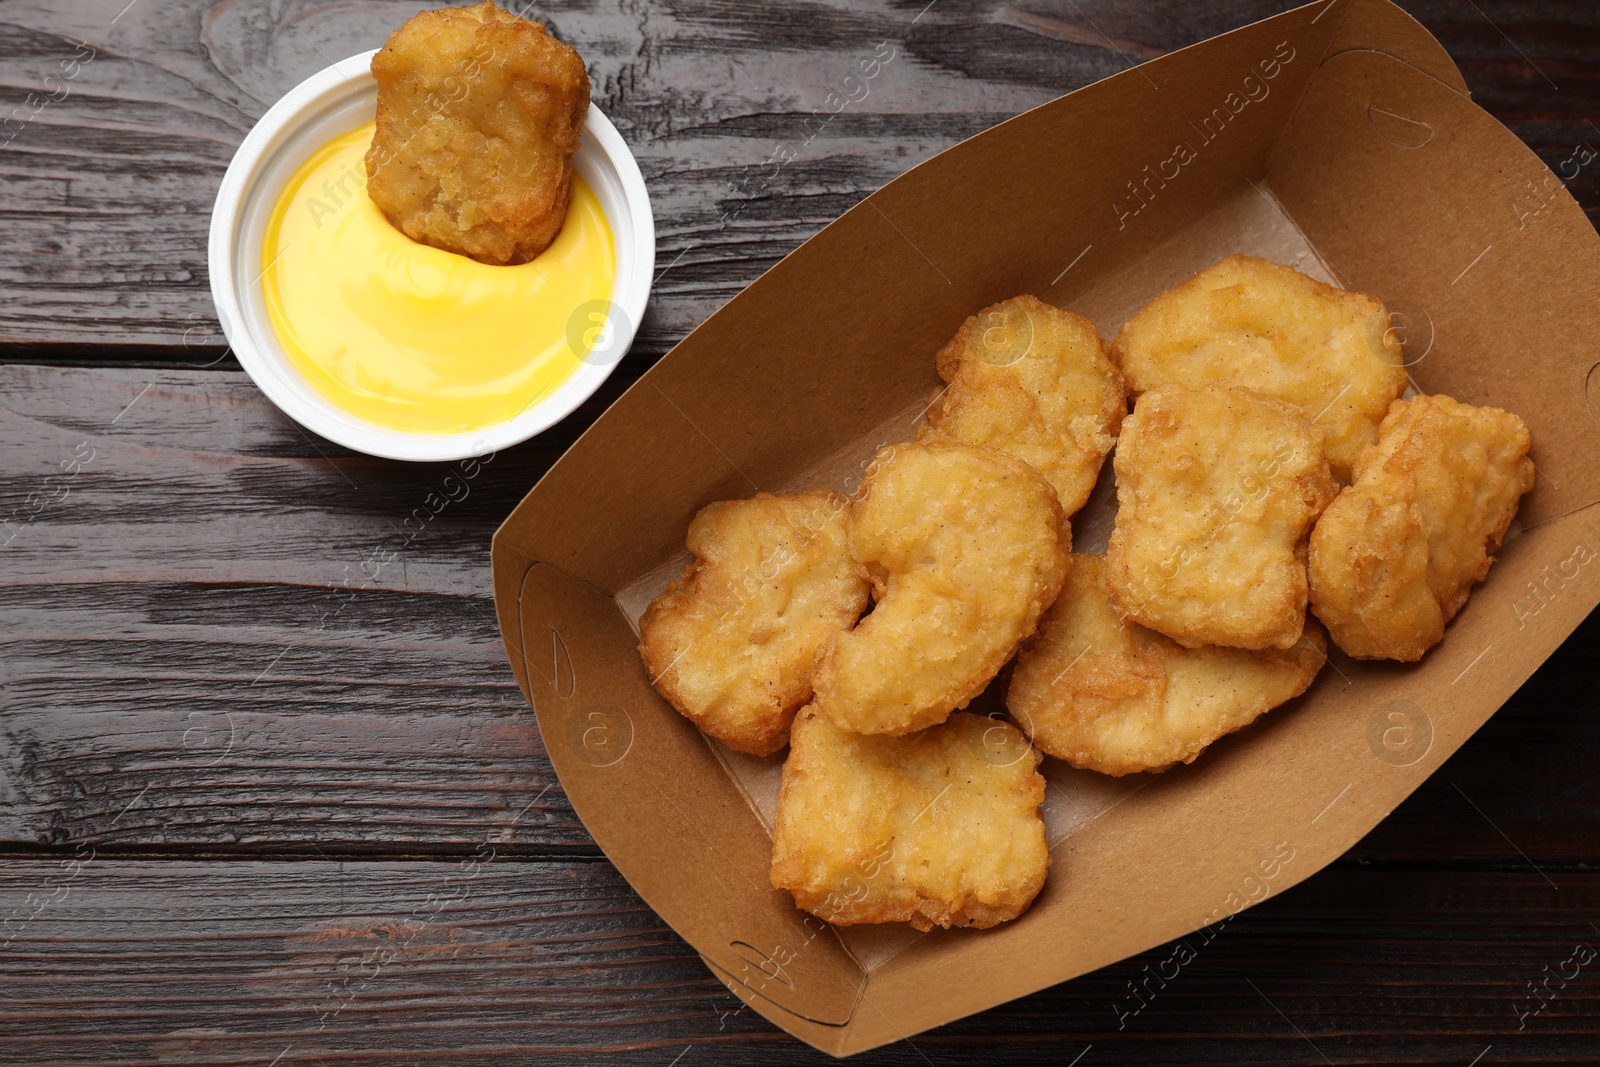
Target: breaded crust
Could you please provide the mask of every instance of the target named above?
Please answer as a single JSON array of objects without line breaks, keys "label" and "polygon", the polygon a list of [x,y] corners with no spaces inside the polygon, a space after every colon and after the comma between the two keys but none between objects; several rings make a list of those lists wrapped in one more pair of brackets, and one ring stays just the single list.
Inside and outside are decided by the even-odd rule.
[{"label": "breaded crust", "polygon": [[796,494],[761,494],[746,500],[716,502],[703,508],[690,524],[686,542],[696,560],[650,604],[640,621],[640,654],[656,687],[671,704],[706,732],[739,751],[766,756],[784,747],[794,712],[812,698],[812,676],[819,658],[834,636],[847,630],[866,608],[870,586],[848,555],[845,519],[847,498],[825,489]]},{"label": "breaded crust", "polygon": [[374,57],[371,68],[378,85],[376,134],[366,157],[369,196],[391,223],[414,240],[492,264],[519,264],[535,258],[555,240],[565,220],[572,187],[572,159],[589,105],[590,87],[584,64],[574,49],[550,36],[541,24],[514,16],[486,0],[471,7],[425,10],[405,22]]},{"label": "breaded crust", "polygon": [[875,459],[850,510],[850,552],[873,582],[877,604],[852,631],[838,636],[815,675],[815,706],[841,728],[872,734],[901,734],[935,725],[979,694],[1026,638],[1058,592],[1068,564],[1070,536],[1053,487],[1030,465],[998,451],[957,445],[907,444],[884,447]]},{"label": "breaded crust", "polygon": [[950,385],[928,411],[916,440],[953,442],[997,449],[1022,459],[1044,474],[1054,487],[1068,518],[1086,502],[1127,410],[1123,376],[1106,356],[1105,348],[1091,320],[1024,295],[991,306],[968,318],[936,356],[937,373]]},{"label": "breaded crust", "polygon": [[839,729],[810,707],[795,719],[791,749],[783,769],[771,874],[772,886],[792,892],[798,906],[834,924],[909,922],[921,931],[936,926],[989,927],[1022,914],[1042,887],[1050,862],[1040,811],[1046,785],[1037,768],[1041,758],[1009,723],[961,712],[927,730],[902,737],[869,737]]},{"label": "breaded crust", "polygon": [[1264,713],[1305,692],[1326,660],[1326,639],[1321,627],[1308,619],[1302,639],[1290,649],[1249,650],[1214,646],[1186,649],[1165,636],[1124,619],[1111,601],[1103,557],[1076,555],[1061,594],[1040,622],[1039,631],[1020,649],[1007,693],[1007,709],[1040,749],[1074,766],[1117,776],[1143,771],[1161,771],[1178,762],[1190,763],[1213,741],[1245,726]]},{"label": "breaded crust", "polygon": [[1410,401],[1395,401],[1382,424],[1378,440],[1357,462],[1354,480],[1324,513],[1310,539],[1311,608],[1328,628],[1334,642],[1352,658],[1415,661],[1442,638],[1445,626],[1467,601],[1473,585],[1484,578],[1522,496],[1535,485],[1535,468],[1526,455],[1532,442],[1522,419],[1497,408],[1467,405],[1447,396],[1418,396]]},{"label": "breaded crust", "polygon": [[1136,395],[1169,383],[1195,387],[1220,384],[1248,388],[1298,406],[1324,432],[1327,457],[1335,477],[1347,482],[1361,449],[1376,439],[1378,421],[1408,385],[1403,353],[1383,302],[1367,294],[1334,288],[1281,264],[1234,254],[1154,299],[1123,326],[1112,344],[1113,355]]},{"label": "breaded crust", "polygon": [[1248,649],[1291,648],[1300,640],[1307,605],[1306,542],[1311,526],[1336,493],[1317,431],[1296,407],[1243,388],[1166,386],[1143,394],[1124,424],[1114,461],[1119,508],[1107,555],[1107,574],[1114,602],[1127,616],[1189,648],[1215,644]]}]

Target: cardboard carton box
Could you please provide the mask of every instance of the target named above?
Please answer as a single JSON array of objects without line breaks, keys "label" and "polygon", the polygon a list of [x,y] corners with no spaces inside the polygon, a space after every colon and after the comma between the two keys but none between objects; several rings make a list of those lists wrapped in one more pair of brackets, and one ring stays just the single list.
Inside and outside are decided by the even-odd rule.
[{"label": "cardboard carton box", "polygon": [[[616,867],[736,994],[789,1033],[837,1056],[872,1048],[1106,965],[1199,929],[1202,942],[1230,915],[1309,876],[1357,842],[1479,727],[1599,602],[1600,376],[1591,341],[1600,335],[1600,238],[1558,180],[1516,137],[1470,101],[1460,74],[1435,39],[1387,0],[1335,0],[1305,6],[1147,63],[1021,115],[922,164],[848,211],[710,318],[628,391],[537,485],[493,539],[494,595],[509,656],[573,806]],[[1055,863],[1043,894],[1020,920],[986,932],[826,927],[769,885],[770,830],[780,758],[754,760],[713,745],[655,694],[635,651],[637,615],[684,563],[683,531],[709,501],[821,484],[852,490],[878,444],[905,439],[938,385],[931,356],[969,313],[1023,292],[1092,316],[1106,337],[1152,295],[1234,251],[1266,256],[1385,299],[1403,336],[1415,388],[1516,411],[1530,424],[1539,479],[1487,580],[1421,664],[1357,663],[1336,653],[1309,693],[1170,773],[1112,780],[1047,760],[1046,822]],[[1099,551],[1110,529],[1112,498],[1104,484],[1073,524],[1077,550]]]}]

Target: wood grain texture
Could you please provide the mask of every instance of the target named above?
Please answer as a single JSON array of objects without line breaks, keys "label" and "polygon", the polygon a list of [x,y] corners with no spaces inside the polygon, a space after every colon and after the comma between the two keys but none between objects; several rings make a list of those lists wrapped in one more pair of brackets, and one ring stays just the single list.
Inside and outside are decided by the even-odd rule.
[{"label": "wood grain texture", "polygon": [[[744,0],[570,0],[517,6],[545,20],[588,59],[595,101],[611,116],[640,161],[657,216],[659,280],[627,373],[636,373],[751,280],[864,195],[922,160],[1006,118],[1133,64],[1293,6],[1281,0],[1233,0],[1220,4],[1120,3],[1109,0],[1041,0],[1033,3],[809,0],[773,7]],[[188,346],[201,351],[218,342],[204,257],[210,207],[227,161],[254,121],[287,89],[330,62],[378,45],[419,0],[227,2],[200,0],[9,1],[0,11],[0,115],[14,116],[0,134],[7,233],[0,245],[0,338],[59,354],[84,345]],[[1600,13],[1588,5],[1538,5],[1506,1],[1412,0],[1406,4],[1451,49],[1481,102],[1558,169],[1580,143],[1600,144],[1593,126]],[[1587,209],[1600,209],[1600,162],[1560,172]],[[861,88],[844,82],[882,43],[894,56]]]},{"label": "wood grain texture", "polygon": [[9,458],[0,481],[0,679],[0,839],[234,845],[268,842],[455,844],[482,839],[491,824],[541,846],[589,842],[559,793],[532,718],[505,663],[488,585],[491,532],[563,443],[561,435],[469,465],[405,465],[342,454],[304,435],[236,372],[0,367],[0,450]]},{"label": "wood grain texture", "polygon": [[[454,863],[157,863],[88,858],[70,876],[57,865],[13,863],[0,872],[0,917],[15,915],[0,953],[1,1060],[9,1065],[202,1062],[262,1064],[555,1063],[581,1056],[585,1063],[826,1063],[828,1058],[780,1034],[731,996],[606,863],[517,863],[482,851],[479,860]],[[1199,934],[960,1022],[851,1060],[866,1064],[997,1062],[1064,1064],[1092,1045],[1082,1064],[1305,1063],[1467,1063],[1492,1044],[1494,1063],[1545,1062],[1590,1051],[1600,1042],[1600,961],[1570,963],[1576,946],[1600,947],[1600,933],[1579,917],[1600,912],[1600,875],[1567,874],[1556,890],[1534,875],[1474,872],[1444,882],[1424,872],[1333,870],[1236,918],[1206,942]],[[1539,1001],[1527,990],[1549,980]]]}]

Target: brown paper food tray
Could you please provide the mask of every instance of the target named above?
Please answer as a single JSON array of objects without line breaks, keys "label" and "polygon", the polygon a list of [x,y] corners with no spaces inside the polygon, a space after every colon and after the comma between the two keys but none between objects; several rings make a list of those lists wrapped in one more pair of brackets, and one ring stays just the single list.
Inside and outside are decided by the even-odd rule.
[{"label": "brown paper food tray", "polygon": [[[867,1050],[1092,970],[1205,927],[1305,878],[1347,850],[1459,747],[1600,602],[1600,533],[1590,506],[1600,499],[1600,431],[1587,396],[1600,322],[1600,238],[1551,172],[1506,129],[1469,101],[1462,78],[1437,41],[1386,0],[1342,0],[1307,6],[1201,43],[1060,98],[960,144],[874,193],[764,275],[683,341],[610,408],[537,485],[494,537],[496,611],[512,664],[572,805],[615,866],[735,993],[786,1031],[836,1056]],[[903,439],[938,386],[931,353],[978,307],[1023,291],[1092,316],[1107,337],[1152,294],[1234,250],[1266,255],[1386,299],[1403,334],[1415,388],[1515,410],[1530,423],[1540,478],[1488,579],[1421,664],[1357,663],[1336,653],[1309,693],[1171,773],[1112,780],[1046,761],[1053,869],[1043,894],[1020,920],[989,931],[834,930],[804,915],[768,883],[770,814],[779,759],[753,761],[714,746],[655,694],[635,651],[638,611],[682,566],[686,523],[708,501],[821,483],[851,490],[878,443]],[[1106,484],[1073,523],[1079,550],[1103,546],[1112,513]]]}]

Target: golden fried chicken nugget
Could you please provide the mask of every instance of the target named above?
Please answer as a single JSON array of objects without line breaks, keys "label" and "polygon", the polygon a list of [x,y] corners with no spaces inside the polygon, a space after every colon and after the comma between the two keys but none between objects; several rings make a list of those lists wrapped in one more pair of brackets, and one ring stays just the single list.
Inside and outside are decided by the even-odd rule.
[{"label": "golden fried chicken nugget", "polygon": [[874,583],[875,608],[852,631],[839,635],[815,675],[815,706],[841,728],[869,734],[901,734],[935,725],[979,694],[1036,626],[1038,617],[1056,597],[1068,564],[1070,535],[1053,487],[1034,467],[1001,452],[958,445],[906,444],[884,447],[873,461],[850,513],[850,552]]},{"label": "golden fried chicken nugget", "polygon": [[[908,922],[921,931],[935,926],[989,927],[1022,914],[1043,886],[1050,860],[1040,811],[1046,784],[1037,770],[1041,757],[1009,723],[961,712],[939,725],[905,737],[869,737],[839,729],[810,707],[795,719],[791,749],[784,766],[774,839],[771,884],[792,893],[798,906],[834,924]],[[1010,735],[1003,744],[993,744],[995,731]]]},{"label": "golden fried chicken nugget", "polygon": [[1121,328],[1111,348],[1135,395],[1166,384],[1242,386],[1296,405],[1323,431],[1329,464],[1335,476],[1345,482],[1361,449],[1376,439],[1377,426],[1389,406],[1408,386],[1402,352],[1382,302],[1371,295],[1333,288],[1286,266],[1254,257],[1232,255],[1154,299]]},{"label": "golden fried chicken nugget", "polygon": [[423,11],[405,22],[374,57],[371,68],[378,85],[376,134],[366,157],[369,196],[391,223],[412,239],[494,265],[524,263],[540,255],[555,239],[564,224],[572,188],[572,160],[589,105],[590,87],[584,63],[574,49],[550,36],[541,24],[512,15],[486,0],[474,6]]},{"label": "golden fried chicken nugget", "polygon": [[917,441],[955,442],[998,449],[1024,460],[1044,474],[1055,488],[1064,512],[1070,517],[1086,502],[1127,410],[1123,377],[1110,360],[1091,320],[1024,295],[990,306],[968,319],[935,357],[938,373],[950,386],[927,411],[926,423],[918,430]]},{"label": "golden fried chicken nugget", "polygon": [[1007,693],[1008,710],[1040,749],[1077,767],[1117,776],[1192,762],[1208,745],[1306,690],[1326,660],[1326,639],[1320,626],[1308,620],[1301,640],[1289,649],[1249,650],[1214,646],[1186,649],[1165,636],[1124,619],[1111,600],[1103,557],[1075,555],[1061,595],[1041,620],[1038,632],[1020,649]]},{"label": "golden fried chicken nugget", "polygon": [[1199,389],[1167,386],[1144,393],[1125,422],[1114,459],[1119,509],[1107,553],[1107,577],[1117,606],[1136,622],[1167,635],[1188,649],[1212,644],[1251,649],[1292,648],[1301,638],[1307,606],[1306,543],[1312,524],[1336,494],[1317,430],[1296,407],[1245,389],[1212,386]]},{"label": "golden fried chicken nugget", "polygon": [[787,495],[759,494],[752,499],[716,502],[701,509],[689,526],[686,544],[695,557],[683,576],[652,601],[641,619],[639,652],[656,687],[672,705],[706,732],[737,750],[764,757],[784,747],[795,711],[812,698],[812,676],[821,654],[835,635],[850,629],[867,606],[870,585],[849,557],[845,519],[848,499],[825,489]]},{"label": "golden fried chicken nugget", "polygon": [[1473,585],[1485,577],[1521,497],[1535,485],[1535,468],[1526,455],[1532,443],[1524,420],[1499,408],[1470,406],[1448,396],[1418,396],[1410,401],[1395,401],[1382,423],[1377,442],[1357,460],[1354,480],[1326,510],[1311,537],[1309,570],[1311,606],[1339,647],[1354,658],[1415,661],[1442,638],[1445,626],[1467,601]]}]

